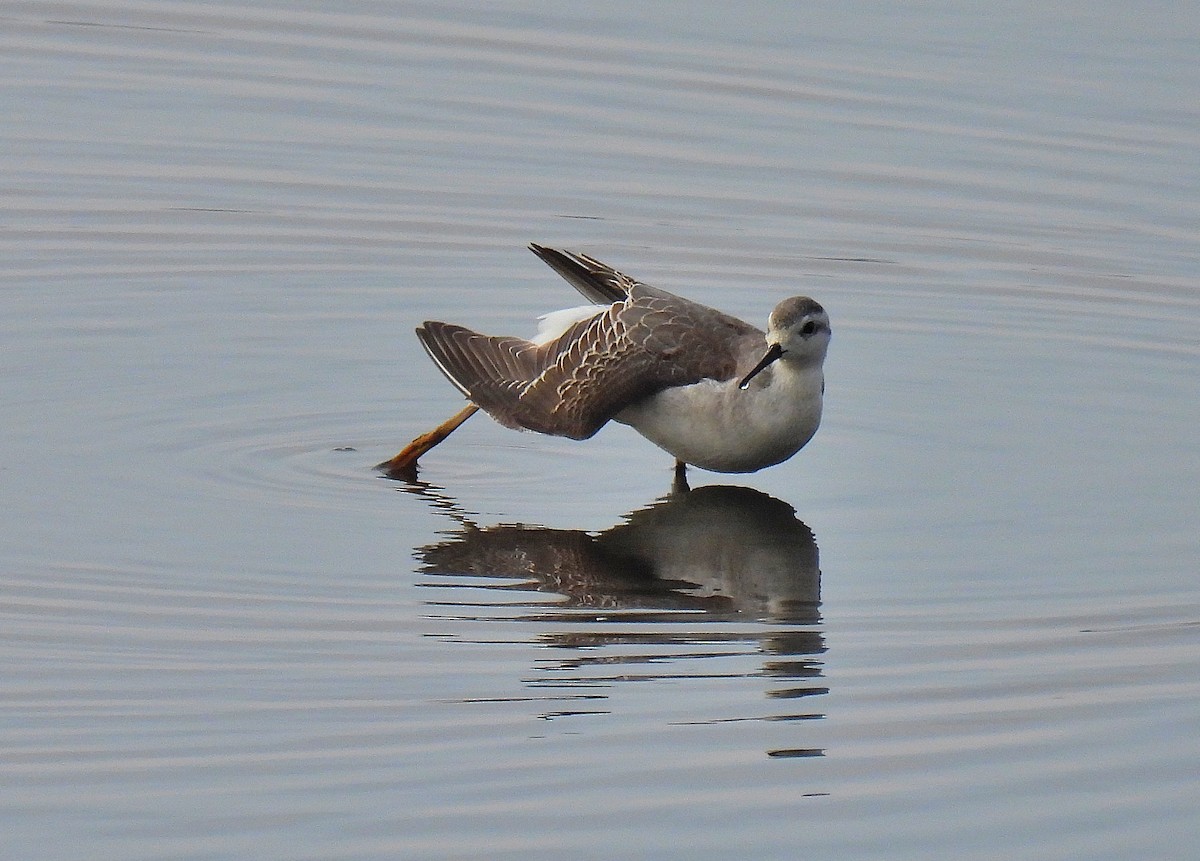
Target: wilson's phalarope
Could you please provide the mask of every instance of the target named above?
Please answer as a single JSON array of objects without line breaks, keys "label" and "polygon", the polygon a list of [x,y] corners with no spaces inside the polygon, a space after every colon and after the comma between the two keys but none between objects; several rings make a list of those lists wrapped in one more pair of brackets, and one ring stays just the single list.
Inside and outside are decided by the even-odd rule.
[{"label": "wilson's phalarope", "polygon": [[534,340],[484,335],[454,324],[427,321],[415,331],[432,360],[472,404],[431,433],[423,435],[378,468],[400,476],[415,470],[416,460],[480,408],[508,427],[579,439],[591,437],[611,419],[628,425],[675,457],[679,476],[687,463],[714,472],[749,473],[789,459],[811,439],[820,424],[824,386],[822,366],[831,336],[828,314],[815,300],[803,296],[785,299],[771,312],[766,332],[719,311],[634,280],[590,256],[531,244],[529,248],[594,304],[546,314]]}]

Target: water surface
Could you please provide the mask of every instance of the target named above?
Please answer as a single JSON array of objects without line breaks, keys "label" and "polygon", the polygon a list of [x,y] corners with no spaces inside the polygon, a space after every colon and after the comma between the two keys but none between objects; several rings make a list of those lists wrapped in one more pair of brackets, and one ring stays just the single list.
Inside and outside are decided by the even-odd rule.
[{"label": "water surface", "polygon": [[[10,3],[3,14],[0,392],[1,829],[14,858],[797,858],[1187,858],[1200,835],[1192,799],[1199,760],[1200,346],[1198,29],[1190,10],[937,4],[818,7],[610,4],[366,4]],[[748,477],[692,473],[693,494],[670,494],[670,459],[625,427],[610,427],[585,444],[513,433],[477,416],[427,459],[418,484],[384,481],[369,467],[462,405],[410,334],[429,317],[517,335],[575,294],[526,250],[527,241],[570,247],[759,324],[782,295],[812,294],[833,316],[825,424],[793,461]]]}]

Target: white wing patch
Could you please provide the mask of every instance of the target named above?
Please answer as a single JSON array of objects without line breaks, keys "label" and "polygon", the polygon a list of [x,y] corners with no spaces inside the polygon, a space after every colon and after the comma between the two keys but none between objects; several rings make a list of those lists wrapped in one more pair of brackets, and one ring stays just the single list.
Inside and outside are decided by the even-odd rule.
[{"label": "white wing patch", "polygon": [[557,339],[575,324],[592,318],[608,310],[609,305],[586,305],[553,311],[539,317],[537,334],[530,340],[533,344],[541,346]]}]

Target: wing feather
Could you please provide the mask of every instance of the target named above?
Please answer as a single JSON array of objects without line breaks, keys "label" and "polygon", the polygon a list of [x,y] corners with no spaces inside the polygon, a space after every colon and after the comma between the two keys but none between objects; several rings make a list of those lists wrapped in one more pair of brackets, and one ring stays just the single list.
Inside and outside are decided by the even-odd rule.
[{"label": "wing feather", "polygon": [[741,342],[748,337],[760,340],[763,332],[733,317],[634,280],[584,255],[569,255],[539,246],[530,247],[589,298],[621,292],[620,299],[598,315],[575,322],[560,337],[541,345],[520,338],[487,336],[453,324],[426,322],[416,333],[439,368],[467,397],[506,426],[577,439],[589,438],[624,408],[669,387],[687,385],[706,379],[725,381],[737,376]]},{"label": "wing feather", "polygon": [[625,300],[634,280],[613,268],[587,255],[555,249],[531,243],[528,248],[557,272],[590,301],[597,304],[609,304]]}]

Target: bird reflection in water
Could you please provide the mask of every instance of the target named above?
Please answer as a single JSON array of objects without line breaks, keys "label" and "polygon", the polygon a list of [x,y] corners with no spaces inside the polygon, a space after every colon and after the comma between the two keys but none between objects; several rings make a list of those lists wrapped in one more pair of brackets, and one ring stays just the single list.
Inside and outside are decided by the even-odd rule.
[{"label": "bird reflection in water", "polygon": [[[691,490],[680,484],[668,496],[622,517],[622,522],[600,533],[525,525],[478,526],[441,488],[412,480],[402,489],[423,497],[458,524],[442,541],[415,549],[422,573],[447,579],[429,586],[474,586],[468,599],[436,602],[436,606],[470,608],[474,618],[487,617],[489,601],[479,599],[478,587],[505,593],[493,603],[494,618],[546,625],[535,641],[549,648],[571,651],[570,656],[543,663],[531,686],[603,688],[625,681],[742,678],[769,679],[765,695],[773,701],[794,701],[828,692],[822,682],[819,553],[813,534],[788,504],[750,487],[706,486]],[[514,593],[553,593],[562,599],[550,602],[532,597],[517,604],[521,615],[512,616]],[[815,712],[794,711],[758,717],[764,720],[804,720],[823,717]],[[821,750],[797,749],[767,751],[771,756],[815,756]]]}]

